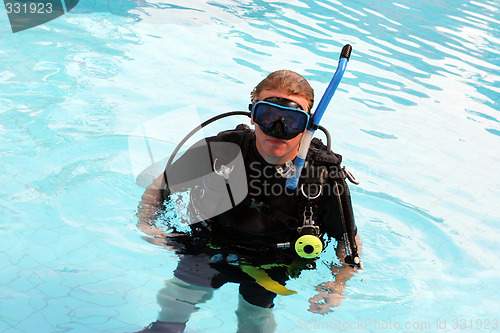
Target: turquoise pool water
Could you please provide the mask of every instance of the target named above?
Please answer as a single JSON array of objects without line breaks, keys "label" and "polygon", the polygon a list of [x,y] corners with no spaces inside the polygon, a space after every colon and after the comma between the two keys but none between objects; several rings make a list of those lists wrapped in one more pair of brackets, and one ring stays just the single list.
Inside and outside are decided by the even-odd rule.
[{"label": "turquoise pool water", "polygon": [[[170,277],[178,259],[172,253],[144,241],[136,227],[135,209],[144,189],[136,184],[137,172],[129,140],[138,126],[158,117],[166,117],[165,128],[189,131],[195,122],[227,110],[246,109],[250,90],[270,71],[286,68],[304,74],[320,97],[332,76],[342,44],[351,43],[354,49],[347,72],[322,123],[329,128],[334,138],[333,148],[344,156],[344,162],[362,183],[352,188],[356,219],[364,243],[362,259],[367,267],[348,282],[345,300],[331,312],[323,314],[309,312],[309,299],[317,294],[316,285],[332,279],[325,262],[333,255],[330,248],[322,254],[316,270],[306,271],[286,285],[299,294],[278,297],[274,313],[278,332],[370,331],[375,332],[487,332],[498,331],[499,310],[500,196],[500,1],[492,0],[298,1],[100,1],[82,0],[70,13],[41,26],[12,34],[3,7],[0,13],[0,332],[133,332],[157,319],[156,293]],[[237,285],[227,284],[188,321],[187,332],[235,332],[236,326]],[[196,114],[179,112],[185,107],[195,107]]]}]

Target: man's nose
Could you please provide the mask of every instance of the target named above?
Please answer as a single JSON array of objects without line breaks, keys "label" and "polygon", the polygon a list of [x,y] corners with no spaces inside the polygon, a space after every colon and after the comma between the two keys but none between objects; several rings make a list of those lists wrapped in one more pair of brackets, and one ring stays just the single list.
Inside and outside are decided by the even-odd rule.
[{"label": "man's nose", "polygon": [[281,117],[277,119],[272,123],[271,127],[277,138],[278,137],[283,137],[285,136],[287,131],[286,128],[286,124],[283,117]]}]

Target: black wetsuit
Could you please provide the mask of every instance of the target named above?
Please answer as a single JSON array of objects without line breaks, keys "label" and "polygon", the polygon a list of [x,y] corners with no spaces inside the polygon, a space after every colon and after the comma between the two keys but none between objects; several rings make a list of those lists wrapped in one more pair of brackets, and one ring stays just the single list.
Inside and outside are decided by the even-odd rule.
[{"label": "black wetsuit", "polygon": [[[308,181],[302,178],[296,191],[286,189],[285,185],[286,179],[276,171],[276,166],[268,164],[257,151],[254,132],[245,127],[235,130],[223,132],[216,136],[206,139],[207,143],[216,142],[231,142],[240,146],[245,166],[248,186],[248,196],[234,208],[206,221],[192,225],[193,235],[191,247],[187,246],[175,272],[175,276],[190,284],[218,288],[228,281],[240,283],[240,293],[249,303],[263,307],[272,307],[275,293],[265,289],[233,263],[228,263],[225,259],[228,254],[238,254],[241,260],[256,266],[267,265],[266,272],[271,278],[283,285],[288,278],[298,275],[301,269],[314,266],[314,260],[299,258],[292,247],[298,236],[297,227],[302,226],[307,200],[299,189],[301,184]],[[315,224],[320,227],[321,235],[325,234],[340,241],[343,235],[337,198],[332,194],[330,189],[318,198],[310,201],[308,208],[312,207]],[[175,169],[184,170],[193,165],[182,162],[183,158],[189,160],[189,151],[174,164],[171,173],[175,173]],[[195,163],[197,168],[212,168],[214,156],[210,162]],[[291,247],[283,250],[276,249],[276,244],[290,242]],[[222,255],[222,260],[216,256],[219,251]],[[211,246],[199,246],[209,242]],[[312,178],[318,177],[312,172]]]},{"label": "black wetsuit", "polygon": [[[245,200],[234,209],[222,214],[218,217],[233,229],[227,236],[230,237],[246,239],[251,238],[261,239],[278,243],[295,240],[298,236],[296,228],[302,225],[306,199],[300,191],[300,183],[296,190],[291,190],[285,187],[286,179],[276,171],[276,166],[267,163],[260,155],[256,147],[255,136],[251,136],[249,146],[245,159],[249,194]],[[325,195],[310,202],[316,207],[314,213],[315,222],[321,229],[322,234],[327,232],[329,236],[340,240],[342,236],[342,230],[337,200],[334,196]],[[261,209],[258,204],[265,204]],[[266,214],[265,209],[272,210]]]}]

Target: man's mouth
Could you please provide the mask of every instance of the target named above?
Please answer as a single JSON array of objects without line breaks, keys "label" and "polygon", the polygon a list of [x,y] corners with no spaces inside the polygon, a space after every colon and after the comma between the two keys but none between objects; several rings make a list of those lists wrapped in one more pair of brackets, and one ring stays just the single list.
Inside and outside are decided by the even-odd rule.
[{"label": "man's mouth", "polygon": [[286,143],[285,142],[285,140],[274,138],[269,138],[268,140],[270,144],[277,145]]}]

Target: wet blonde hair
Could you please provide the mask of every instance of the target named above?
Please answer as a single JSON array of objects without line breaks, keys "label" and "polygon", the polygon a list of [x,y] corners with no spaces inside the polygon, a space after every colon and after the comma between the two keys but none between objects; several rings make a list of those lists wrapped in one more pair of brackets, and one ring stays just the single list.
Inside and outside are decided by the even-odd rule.
[{"label": "wet blonde hair", "polygon": [[258,101],[258,97],[263,90],[269,90],[273,89],[285,92],[289,95],[299,95],[305,97],[308,102],[308,111],[310,114],[314,101],[314,91],[305,78],[295,72],[288,70],[279,70],[271,73],[256,86],[251,93],[251,99],[252,103],[256,103]]}]

